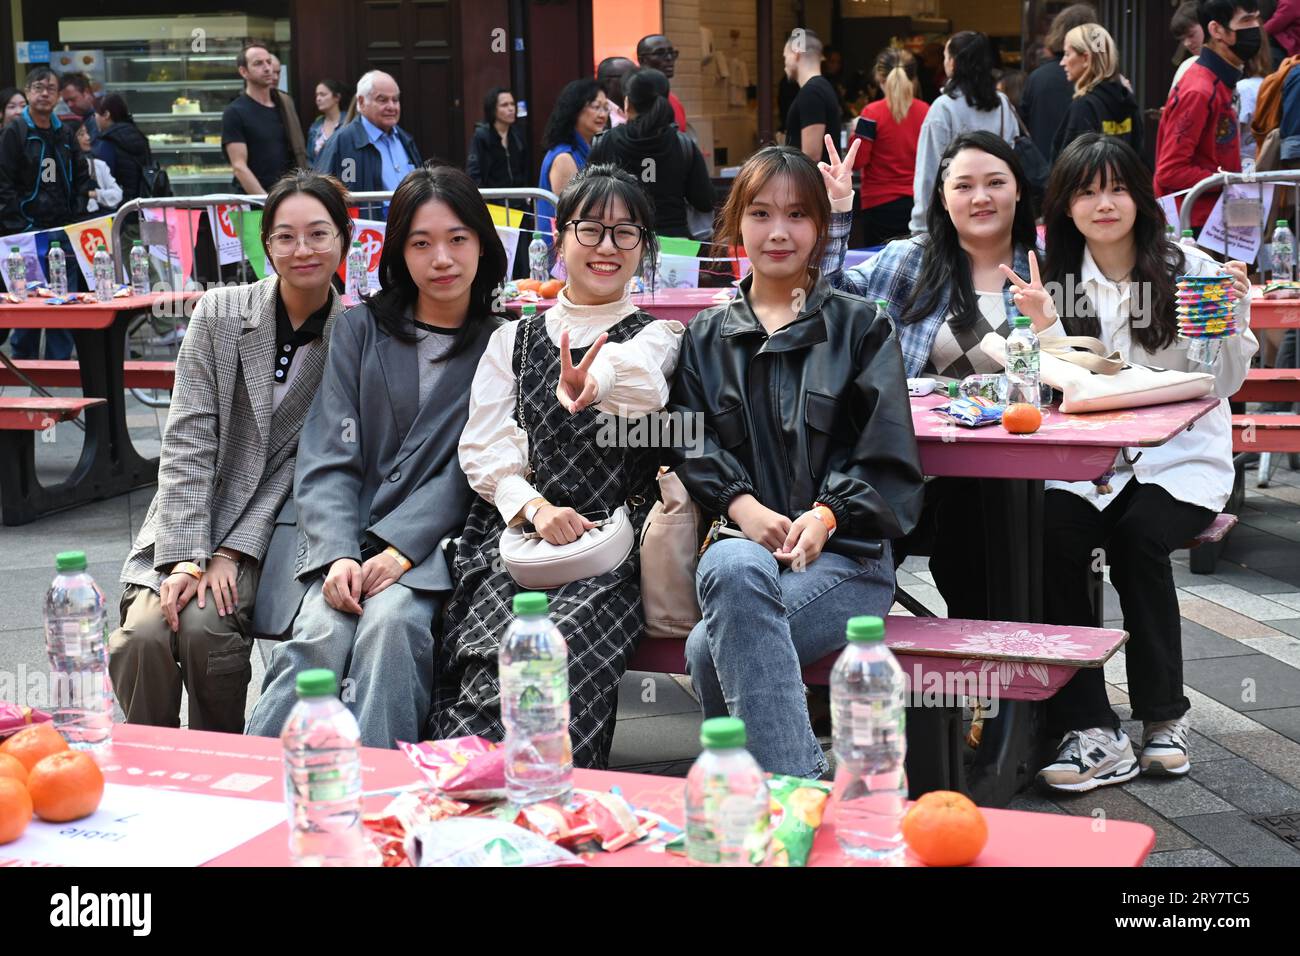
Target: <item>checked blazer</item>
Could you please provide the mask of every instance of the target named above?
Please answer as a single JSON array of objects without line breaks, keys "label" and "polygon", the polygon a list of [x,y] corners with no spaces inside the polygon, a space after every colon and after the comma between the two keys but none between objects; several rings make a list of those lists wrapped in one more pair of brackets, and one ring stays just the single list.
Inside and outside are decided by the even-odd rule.
[{"label": "checked blazer", "polygon": [[330,332],[344,305],[333,289],[330,314],[321,339],[296,357],[302,364],[277,409],[273,410],[277,276],[270,276],[253,284],[214,289],[202,295],[193,313],[177,361],[176,380],[160,457],[158,488],[122,572],[121,581],[159,589],[164,573],[175,562],[189,560],[205,566],[215,549],[223,545],[262,561],[279,511],[292,490],[299,434],[325,369]]}]

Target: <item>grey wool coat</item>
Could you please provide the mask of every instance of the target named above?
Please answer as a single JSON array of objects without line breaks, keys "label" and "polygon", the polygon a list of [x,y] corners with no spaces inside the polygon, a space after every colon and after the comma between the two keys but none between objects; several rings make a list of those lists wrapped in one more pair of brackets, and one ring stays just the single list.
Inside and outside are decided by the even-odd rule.
[{"label": "grey wool coat", "polygon": [[175,384],[160,456],[158,488],[120,577],[123,583],[159,589],[164,575],[176,561],[195,561],[204,567],[217,547],[224,546],[263,561],[277,516],[291,491],[300,431],[325,369],[330,331],[342,309],[342,301],[333,290],[330,316],[320,341],[298,355],[302,364],[277,409],[273,410],[277,276],[272,276],[249,285],[213,289],[204,294],[193,311],[178,357]]},{"label": "grey wool coat", "polygon": [[[452,581],[439,542],[460,534],[474,497],[458,461],[458,444],[467,420],[470,388],[481,355],[498,321],[469,319],[478,331],[459,353],[447,359],[433,395],[420,407],[417,345],[389,336],[378,324],[366,304],[345,311],[335,326],[326,373],[302,431],[293,499],[276,527],[277,542],[293,531],[297,546],[292,557],[276,543],[263,570],[255,627],[262,634],[281,635],[287,632],[310,584],[340,558],[362,559],[392,545],[413,563],[398,583],[422,591],[451,591]],[[270,586],[275,597],[262,600]]]}]

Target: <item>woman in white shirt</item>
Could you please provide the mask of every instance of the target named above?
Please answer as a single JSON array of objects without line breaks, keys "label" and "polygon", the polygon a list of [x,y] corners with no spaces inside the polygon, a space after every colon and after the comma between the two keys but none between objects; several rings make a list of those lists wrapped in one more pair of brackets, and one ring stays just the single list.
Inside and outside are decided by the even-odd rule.
[{"label": "woman in white shirt", "polygon": [[[621,421],[659,412],[665,404],[684,329],[680,322],[656,320],[632,303],[625,288],[643,259],[651,275],[657,254],[651,202],[635,178],[613,165],[594,165],[582,170],[561,193],[557,206],[555,249],[567,272],[567,284],[546,314],[502,325],[488,343],[472,385],[468,420],[459,445],[460,464],[477,495],[456,553],[454,592],[447,608],[431,736],[441,739],[467,735],[503,739],[497,661],[500,639],[512,617],[511,597],[521,590],[501,561],[499,538],[506,527],[528,523],[550,544],[571,543],[596,526],[592,518],[627,505],[637,537],[654,497],[660,449],[609,438],[642,432]],[[636,547],[615,569],[546,591],[551,613],[568,643],[572,754],[576,766],[604,768],[612,739],[619,681],[644,627]]]},{"label": "woman in white shirt", "polygon": [[1048,482],[1045,508],[1046,562],[1045,620],[1056,624],[1088,625],[1096,621],[1089,595],[1089,575],[1099,551],[1104,551],[1130,636],[1125,657],[1133,718],[1144,721],[1138,757],[1108,701],[1101,668],[1084,668],[1047,703],[1049,731],[1062,734],[1057,759],[1038,773],[1040,782],[1053,789],[1076,792],[1125,781],[1140,773],[1183,775],[1188,771],[1188,701],[1183,691],[1180,615],[1169,555],[1206,527],[1226,503],[1233,487],[1231,418],[1227,399],[1241,386],[1258,343],[1249,330],[1248,286],[1243,262],[1227,263],[1238,299],[1236,321],[1240,333],[1223,341],[1218,361],[1209,370],[1188,361],[1188,342],[1177,337],[1176,280],[1179,275],[1218,276],[1225,268],[1199,251],[1169,242],[1148,172],[1128,144],[1093,132],[1077,138],[1057,159],[1043,206],[1047,235],[1044,283],[1018,283],[1017,305],[1030,316],[1051,315],[1056,309],[1048,290],[1066,290],[1059,309],[1070,334],[1095,336],[1133,362],[1164,369],[1214,372],[1219,406],[1164,446],[1127,450],[1117,459],[1108,494],[1091,482]]},{"label": "woman in white shirt", "polygon": [[90,166],[95,187],[90,191],[87,208],[88,212],[112,211],[121,202],[124,192],[114,178],[106,163],[93,155],[91,139],[87,127],[83,124],[77,128],[76,137],[83,158]]}]

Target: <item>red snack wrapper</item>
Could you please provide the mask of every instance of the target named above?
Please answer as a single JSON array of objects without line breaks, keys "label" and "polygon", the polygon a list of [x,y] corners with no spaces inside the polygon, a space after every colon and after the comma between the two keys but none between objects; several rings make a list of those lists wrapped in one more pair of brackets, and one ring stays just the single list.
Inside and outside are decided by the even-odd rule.
[{"label": "red snack wrapper", "polygon": [[614,852],[640,840],[646,833],[633,808],[620,796],[610,793],[588,792],[583,795],[588,798],[584,808],[586,817],[594,827],[602,849],[608,852]]},{"label": "red snack wrapper", "polygon": [[50,715],[26,706],[0,701],[0,739],[9,736],[30,725],[51,720]]},{"label": "red snack wrapper", "polygon": [[435,790],[464,800],[485,801],[505,798],[504,750],[497,744],[480,737],[469,736],[439,741],[427,741],[416,744],[399,742],[398,746],[421,772]]},{"label": "red snack wrapper", "polygon": [[405,847],[406,837],[424,825],[464,813],[469,808],[469,804],[449,799],[429,790],[403,792],[393,799],[382,812],[363,814],[363,824],[381,855],[384,867],[408,865]]}]

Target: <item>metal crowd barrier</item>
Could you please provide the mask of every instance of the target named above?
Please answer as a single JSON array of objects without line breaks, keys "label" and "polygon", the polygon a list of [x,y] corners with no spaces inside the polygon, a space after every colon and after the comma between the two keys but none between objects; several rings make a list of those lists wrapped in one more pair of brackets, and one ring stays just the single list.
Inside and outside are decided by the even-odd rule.
[{"label": "metal crowd barrier", "polygon": [[[1270,184],[1284,186],[1300,186],[1300,170],[1270,170],[1233,173],[1229,172],[1218,173],[1199,182],[1184,196],[1179,215],[1179,235],[1189,227],[1194,203],[1203,195],[1213,189],[1226,190],[1228,186],[1247,185],[1259,185],[1259,201],[1258,224],[1261,230],[1261,246],[1270,241],[1268,231],[1270,209],[1263,204],[1263,186]],[[1289,222],[1294,232],[1300,219],[1300,189],[1292,188],[1293,212]],[[1242,226],[1248,223],[1231,221],[1225,200],[1225,224],[1229,226]],[[1224,255],[1228,255],[1228,230],[1224,229]],[[1198,242],[1204,249],[1210,246]]]},{"label": "metal crowd barrier", "polygon": [[[148,209],[208,210],[221,205],[241,205],[253,208],[263,208],[266,195],[254,195],[222,193],[197,196],[134,199],[122,204],[114,213],[112,249],[115,263],[115,273],[120,281],[129,283],[129,251],[124,242],[124,231],[130,218],[138,223],[139,237],[146,246],[160,245],[165,247],[168,263],[172,256],[172,245],[169,231],[165,222],[145,221],[142,211]],[[515,188],[481,188],[479,192],[486,202],[524,200],[531,206],[538,200],[547,200],[553,205],[559,201],[556,193],[536,187]],[[362,207],[391,202],[393,191],[350,192],[351,205]],[[198,237],[194,230],[194,220],[187,216],[185,220],[186,233],[192,253],[197,252]],[[203,280],[220,281],[221,275],[199,278],[197,258],[192,258],[192,279],[201,284]],[[240,264],[240,281],[248,281],[250,271],[246,258]]]}]

